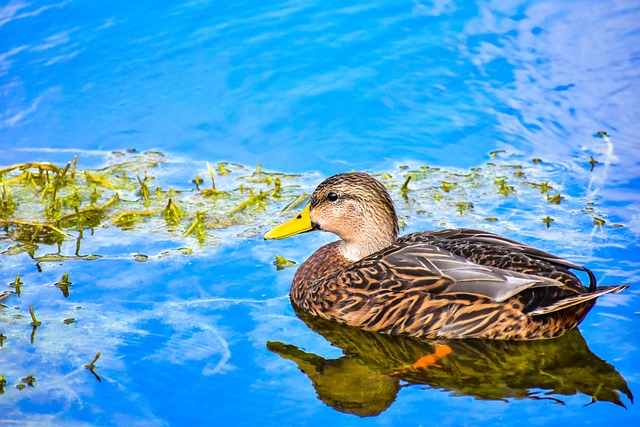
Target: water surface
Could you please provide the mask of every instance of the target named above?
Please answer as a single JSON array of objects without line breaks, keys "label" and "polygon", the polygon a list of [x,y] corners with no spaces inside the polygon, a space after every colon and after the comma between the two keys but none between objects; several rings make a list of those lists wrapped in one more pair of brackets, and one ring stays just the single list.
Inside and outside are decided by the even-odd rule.
[{"label": "water surface", "polygon": [[[489,182],[445,204],[427,197],[434,181],[415,182],[408,201],[393,192],[407,231],[464,225],[492,230],[590,265],[602,285],[631,284],[626,293],[601,298],[578,332],[557,341],[519,345],[479,342],[450,343],[455,355],[420,374],[398,374],[407,358],[433,350],[435,343],[399,340],[301,321],[290,306],[287,293],[295,267],[277,270],[272,263],[276,253],[299,262],[332,236],[311,234],[280,242],[263,243],[260,234],[286,217],[278,203],[260,214],[260,223],[210,233],[206,245],[175,232],[124,229],[106,224],[83,236],[79,253],[99,255],[101,259],[39,263],[32,259],[49,253],[76,254],[76,235],[60,246],[41,244],[34,253],[18,251],[8,233],[0,234],[0,294],[20,274],[24,285],[21,296],[11,295],[0,313],[0,330],[7,338],[0,349],[0,373],[6,380],[0,399],[0,421],[45,424],[299,425],[498,424],[564,425],[580,420],[596,425],[638,423],[640,413],[631,396],[638,396],[640,245],[640,149],[636,141],[639,129],[640,7],[632,2],[477,1],[463,2],[411,0],[354,3],[301,1],[227,3],[203,1],[163,4],[144,2],[12,1],[0,7],[0,168],[26,161],[50,161],[63,166],[77,154],[80,168],[98,168],[120,160],[112,151],[161,151],[167,158],[153,172],[157,186],[194,192],[194,175],[207,176],[206,163],[228,162],[298,175],[291,193],[308,191],[329,174],[353,169],[392,174],[400,183],[406,172],[428,166],[468,175],[475,166],[490,172],[490,163],[522,165],[529,178],[548,182],[566,199],[559,205],[548,203],[535,189],[520,185],[519,192],[501,197]],[[32,335],[28,306],[33,304],[43,325]],[[56,284],[65,272],[73,283],[67,298]],[[83,367],[99,352],[96,377]],[[456,201],[474,203],[473,211],[457,212]],[[239,183],[230,178],[218,184],[232,189]],[[556,218],[548,229],[540,219],[547,215]],[[605,219],[605,226],[594,225],[594,217]]]}]

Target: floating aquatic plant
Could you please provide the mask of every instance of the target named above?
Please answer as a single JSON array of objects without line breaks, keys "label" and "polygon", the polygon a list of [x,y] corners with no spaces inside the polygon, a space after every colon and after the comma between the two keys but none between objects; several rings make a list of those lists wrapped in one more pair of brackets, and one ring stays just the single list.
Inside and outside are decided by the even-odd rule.
[{"label": "floating aquatic plant", "polygon": [[42,322],[41,322],[36,318],[34,308],[33,310],[33,306],[29,306],[29,309],[32,320],[31,325],[35,327],[42,325]]},{"label": "floating aquatic plant", "polygon": [[542,218],[542,222],[546,225],[546,228],[549,228],[552,222],[556,221],[555,220],[549,216],[545,216],[547,217]]},{"label": "floating aquatic plant", "polygon": [[275,260],[273,263],[279,271],[287,267],[290,267],[295,265],[296,263],[293,261],[287,259],[282,256],[278,255],[275,256]]},{"label": "floating aquatic plant", "polygon": [[65,298],[69,298],[69,288],[72,283],[68,280],[68,274],[64,273],[61,278],[59,282],[55,283],[55,286],[59,288]]},{"label": "floating aquatic plant", "polygon": [[547,195],[547,201],[551,203],[560,204],[564,198],[564,197],[558,193],[552,196]]},{"label": "floating aquatic plant", "polygon": [[21,379],[21,382],[30,387],[34,387],[35,383],[35,376],[32,374],[31,374],[26,377]]},{"label": "floating aquatic plant", "polygon": [[[21,288],[23,283],[21,281],[20,274],[18,274],[15,279],[15,281],[10,284],[15,290],[15,294],[19,296],[21,295]],[[9,295],[5,295],[5,299],[7,296]]]},{"label": "floating aquatic plant", "polygon": [[[0,168],[0,251],[5,255],[29,254],[38,263],[72,259],[96,259],[99,254],[81,254],[80,243],[102,229],[118,228],[122,231],[170,236],[174,239],[187,239],[181,246],[191,251],[195,248],[219,244],[230,238],[258,236],[261,229],[280,222],[279,215],[288,216],[291,212],[301,208],[321,178],[315,175],[296,175],[268,171],[259,165],[255,168],[224,162],[204,162],[193,170],[186,166],[181,173],[196,176],[195,187],[175,188],[166,183],[175,181],[165,166],[168,157],[158,152],[131,153],[115,153],[111,164],[99,169],[80,169],[78,157],[61,166],[46,162],[32,162]],[[496,150],[489,154],[491,161],[468,170],[439,168],[422,165],[400,165],[390,170],[374,174],[389,190],[396,201],[404,200],[399,213],[404,225],[410,224],[416,211],[431,217],[436,225],[451,226],[454,213],[467,215],[464,225],[500,223],[501,216],[514,207],[533,212],[543,210],[546,202],[556,206],[567,201],[565,195],[549,193],[557,185],[548,171],[550,164],[542,168],[540,159],[534,157],[532,165],[524,159],[518,160],[504,150]],[[73,256],[62,249],[69,244],[76,245]],[[596,214],[585,210],[585,221],[592,221]],[[210,176],[210,187],[201,177]],[[559,216],[564,211],[553,211],[553,216]],[[44,253],[45,246],[55,248]],[[538,189],[539,198],[532,189]]]},{"label": "floating aquatic plant", "polygon": [[599,227],[605,226],[606,222],[604,219],[598,217],[594,217],[593,220],[594,224]]},{"label": "floating aquatic plant", "polygon": [[101,382],[101,378],[95,371],[95,365],[96,361],[100,358],[101,353],[97,351],[97,353],[88,365],[83,366],[90,371],[98,381],[99,382]]}]

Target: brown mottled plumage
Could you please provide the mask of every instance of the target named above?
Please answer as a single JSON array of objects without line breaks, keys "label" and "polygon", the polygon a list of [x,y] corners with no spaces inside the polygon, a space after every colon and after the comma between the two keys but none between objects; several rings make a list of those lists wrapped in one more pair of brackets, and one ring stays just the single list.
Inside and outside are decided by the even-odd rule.
[{"label": "brown mottled plumage", "polygon": [[[321,317],[364,329],[388,334],[432,338],[542,339],[556,337],[576,327],[584,318],[600,295],[620,292],[628,286],[596,287],[595,277],[588,269],[553,255],[492,233],[468,229],[458,229],[418,232],[398,238],[398,221],[391,198],[382,184],[366,173],[346,173],[330,177],[318,186],[305,209],[299,216],[267,233],[264,238],[283,238],[303,232],[319,229],[337,234],[341,239],[320,248],[300,266],[294,277],[291,289],[291,300],[302,310]],[[571,269],[587,272],[590,282],[586,289]]]}]

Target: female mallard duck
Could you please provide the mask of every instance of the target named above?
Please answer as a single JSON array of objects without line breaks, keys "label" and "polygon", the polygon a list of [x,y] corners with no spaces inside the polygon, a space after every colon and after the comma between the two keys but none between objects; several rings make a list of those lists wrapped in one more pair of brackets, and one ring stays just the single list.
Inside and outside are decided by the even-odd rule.
[{"label": "female mallard duck", "polygon": [[[584,318],[601,294],[622,292],[627,286],[596,288],[596,279],[589,269],[561,258],[492,233],[468,229],[457,229],[417,232],[398,238],[398,222],[392,199],[382,184],[366,173],[346,173],[333,176],[321,183],[313,193],[307,206],[298,216],[266,233],[264,239],[278,239],[313,230],[330,231],[342,239],[320,248],[297,269],[291,288],[291,301],[300,309],[323,318],[381,333],[429,338],[539,339],[556,337],[576,327]],[[571,269],[585,271],[591,284],[586,289]]]}]

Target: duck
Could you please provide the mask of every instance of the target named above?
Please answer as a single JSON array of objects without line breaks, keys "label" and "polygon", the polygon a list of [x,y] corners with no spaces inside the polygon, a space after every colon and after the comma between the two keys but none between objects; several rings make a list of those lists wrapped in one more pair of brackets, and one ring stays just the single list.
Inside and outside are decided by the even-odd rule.
[{"label": "duck", "polygon": [[[432,339],[459,339],[532,340],[558,337],[577,327],[594,305],[598,296],[622,292],[628,285],[598,286],[594,275],[588,268],[547,252],[490,232],[466,228],[420,231],[398,237],[399,223],[392,198],[382,183],[364,171],[335,174],[321,182],[313,192],[306,206],[298,215],[267,232],[263,239],[282,239],[317,230],[333,233],[340,238],[321,247],[300,265],[294,275],[289,295],[294,308],[315,316],[365,330],[385,334]],[[589,284],[582,284],[577,271],[586,273]]]}]

